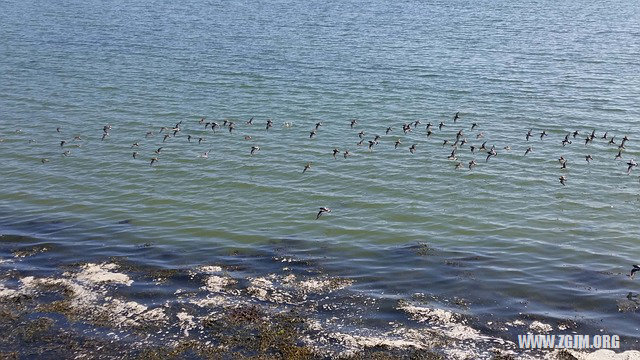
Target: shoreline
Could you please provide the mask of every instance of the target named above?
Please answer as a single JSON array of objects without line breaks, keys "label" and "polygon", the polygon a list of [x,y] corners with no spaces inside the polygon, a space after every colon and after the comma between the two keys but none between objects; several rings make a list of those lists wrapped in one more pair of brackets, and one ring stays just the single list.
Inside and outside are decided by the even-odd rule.
[{"label": "shoreline", "polygon": [[[558,333],[572,330],[525,317],[505,322],[496,321],[495,327],[503,328],[502,337],[484,333],[476,327],[475,319],[466,314],[464,301],[446,308],[434,304],[427,296],[416,295],[409,299],[398,299],[392,307],[398,318],[385,324],[371,320],[365,315],[387,305],[356,291],[357,282],[353,279],[333,277],[292,258],[273,258],[281,270],[257,275],[245,266],[220,263],[205,264],[195,268],[170,268],[150,265],[124,257],[109,257],[100,262],[78,262],[61,265],[54,271],[40,270],[37,258],[50,250],[45,244],[13,251],[13,257],[0,259],[0,330],[9,335],[0,343],[1,355],[8,358],[25,356],[52,357],[68,356],[94,358],[155,358],[178,357],[214,358],[287,358],[291,359],[338,358],[510,359],[537,358],[559,359],[588,358],[588,353],[571,351],[524,351],[503,337],[510,332],[529,333]],[[619,354],[630,359],[640,353],[626,351]]]}]

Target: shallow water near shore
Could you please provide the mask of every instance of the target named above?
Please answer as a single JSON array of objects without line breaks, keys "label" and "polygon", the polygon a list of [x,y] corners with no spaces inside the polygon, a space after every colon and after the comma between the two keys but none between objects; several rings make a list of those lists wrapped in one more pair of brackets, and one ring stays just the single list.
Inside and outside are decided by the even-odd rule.
[{"label": "shallow water near shore", "polygon": [[[638,302],[640,283],[627,275],[640,258],[640,169],[627,174],[627,161],[640,158],[640,60],[640,8],[633,2],[479,2],[385,3],[327,2],[213,3],[195,0],[183,3],[86,1],[50,4],[4,1],[0,11],[0,152],[3,160],[0,195],[0,300],[25,317],[53,316],[57,327],[104,329],[106,319],[114,320],[95,338],[108,342],[135,330],[131,357],[170,341],[196,340],[208,346],[221,346],[221,338],[210,338],[206,325],[237,321],[260,333],[261,320],[290,324],[295,316],[296,346],[326,356],[353,354],[375,348],[430,351],[443,357],[490,357],[499,351],[514,351],[518,333],[619,334],[622,350],[640,349]],[[456,155],[465,168],[457,170],[447,157],[461,128],[469,141]],[[221,123],[226,119],[236,122],[235,131],[203,129],[200,118]],[[478,147],[495,145],[498,155],[485,162],[486,151],[471,153],[469,145]],[[159,129],[181,122],[181,131],[164,141]],[[24,342],[2,343],[3,351],[25,351]],[[400,125],[418,120],[422,123],[405,135]],[[567,147],[560,144],[567,132],[580,132]],[[622,137],[629,136],[621,159],[615,159]],[[169,327],[168,334],[142,336],[163,327]],[[370,152],[366,144],[376,135],[382,136]],[[583,140],[595,129],[597,137],[587,146]],[[319,120],[323,123],[313,139],[308,135]],[[111,124],[110,136],[101,141],[104,125]],[[333,210],[315,220],[321,205]],[[560,170],[559,156],[568,159],[567,170]],[[473,158],[479,163],[472,171],[466,166]],[[243,349],[249,356],[266,349]],[[273,119],[273,129],[265,130],[266,119]],[[430,121],[434,135],[425,135]],[[261,149],[250,157],[252,145]],[[331,149],[341,149],[335,160]]]}]

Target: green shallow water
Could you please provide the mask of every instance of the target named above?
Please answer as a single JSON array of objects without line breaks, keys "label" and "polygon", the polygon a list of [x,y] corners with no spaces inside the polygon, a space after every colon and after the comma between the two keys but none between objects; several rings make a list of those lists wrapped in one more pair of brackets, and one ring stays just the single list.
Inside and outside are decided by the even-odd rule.
[{"label": "green shallow water", "polygon": [[[287,255],[318,259],[331,274],[353,279],[358,290],[369,296],[395,299],[421,292],[448,299],[462,295],[470,301],[468,312],[482,324],[485,318],[513,319],[523,312],[549,319],[574,319],[591,332],[601,328],[622,336],[625,348],[637,348],[638,312],[617,310],[629,292],[638,292],[638,283],[625,275],[639,259],[640,169],[626,175],[626,161],[640,157],[640,110],[637,103],[640,93],[640,9],[632,0],[561,3],[546,1],[500,2],[371,2],[365,6],[355,2],[209,2],[196,0],[182,3],[73,1],[53,4],[7,1],[0,4],[0,152],[2,156],[0,222],[2,233],[34,236],[44,241],[94,250],[96,240],[102,256],[127,256],[128,247],[151,243],[176,256],[175,263],[193,267],[234,251],[284,250]],[[472,171],[455,169],[443,140],[453,141],[461,128],[470,142],[457,152],[463,165],[475,158],[479,165]],[[197,121],[205,115],[208,121],[234,120],[235,132],[205,130]],[[148,139],[144,134],[181,121],[181,132],[163,142],[160,134]],[[600,138],[606,130],[619,143],[626,134],[629,138],[621,161],[613,160],[618,149]],[[472,154],[468,146],[483,143],[496,146],[498,156],[485,162],[486,152]],[[431,259],[408,249],[424,242],[439,255]],[[66,249],[54,258],[82,261],[84,252]],[[403,134],[401,125],[418,120],[422,123],[409,134]],[[573,144],[561,147],[564,135],[579,129]],[[353,153],[348,159],[330,155],[334,147]],[[319,206],[328,206],[333,211],[314,221]],[[366,143],[378,134],[381,142],[369,153]],[[162,146],[158,164],[148,166],[154,150]],[[395,315],[372,312],[364,317],[381,320]],[[318,120],[324,123],[313,140],[308,134]],[[597,139],[585,147],[583,138],[596,129]],[[102,126],[112,124],[109,138],[101,142]],[[140,141],[139,158],[133,160],[131,144]],[[561,172],[557,157],[568,158],[568,169]],[[186,135],[206,138],[201,144],[187,141]],[[433,135],[427,139],[425,125],[434,123]],[[364,146],[357,146],[359,131],[365,131]],[[273,119],[274,127],[265,132],[266,119]],[[528,143],[524,135],[532,127],[534,135]],[[248,154],[253,145],[261,147],[253,157]],[[558,182],[561,174],[568,178],[566,187]],[[350,130],[349,120],[358,118],[358,125]],[[313,167],[303,175],[302,168],[310,161]],[[51,220],[64,226],[48,229]],[[396,151],[393,146],[397,138],[403,143]],[[199,156],[211,149],[208,160]],[[415,155],[407,148],[417,143]],[[550,135],[539,140],[542,129]],[[244,124],[254,116],[254,126]]]}]

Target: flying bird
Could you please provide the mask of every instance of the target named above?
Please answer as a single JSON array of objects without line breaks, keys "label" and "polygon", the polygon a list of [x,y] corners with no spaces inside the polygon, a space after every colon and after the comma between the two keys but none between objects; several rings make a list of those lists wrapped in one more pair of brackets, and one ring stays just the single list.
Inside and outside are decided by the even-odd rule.
[{"label": "flying bird", "polygon": [[316,220],[319,219],[322,214],[326,213],[330,213],[331,211],[332,210],[326,207],[321,207],[320,206],[319,211],[316,217]]},{"label": "flying bird", "polygon": [[559,179],[560,183],[564,186],[566,186],[566,180],[567,180],[566,176],[562,175],[564,176],[559,177]]}]

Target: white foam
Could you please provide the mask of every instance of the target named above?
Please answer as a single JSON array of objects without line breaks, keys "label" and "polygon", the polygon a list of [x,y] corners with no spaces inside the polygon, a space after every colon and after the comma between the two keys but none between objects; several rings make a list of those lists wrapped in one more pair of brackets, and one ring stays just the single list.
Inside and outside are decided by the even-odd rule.
[{"label": "white foam", "polygon": [[551,325],[543,323],[539,321],[535,321],[530,324],[529,328],[534,331],[540,333],[544,333],[549,332],[553,330],[553,328]]}]

